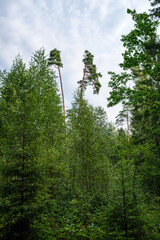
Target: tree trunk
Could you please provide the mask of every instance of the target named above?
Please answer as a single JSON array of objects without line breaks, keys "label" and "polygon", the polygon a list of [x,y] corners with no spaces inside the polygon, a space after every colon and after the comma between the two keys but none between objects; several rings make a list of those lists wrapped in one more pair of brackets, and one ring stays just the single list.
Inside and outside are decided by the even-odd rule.
[{"label": "tree trunk", "polygon": [[65,106],[64,95],[62,81],[61,73],[59,65],[58,67],[59,75],[61,87],[62,98],[63,104],[63,111],[64,115],[65,129],[65,135],[66,133],[66,119]]},{"label": "tree trunk", "polygon": [[[24,124],[23,129],[23,131],[22,140],[23,138],[22,142],[23,140],[22,145],[23,152],[22,161],[22,172],[21,179],[22,183],[21,196],[21,206],[25,205],[24,204],[24,177],[23,173],[24,174],[25,158],[25,146],[26,142],[25,144],[26,140],[26,97],[25,95],[24,109],[24,113],[23,126]],[[23,218],[23,210],[21,210],[21,218]]]},{"label": "tree trunk", "polygon": [[123,202],[123,206],[124,220],[124,224],[125,236],[127,240],[128,238],[128,231],[127,216],[126,201],[126,192],[124,184],[124,175],[123,166],[123,162],[122,165],[122,192]]},{"label": "tree trunk", "polygon": [[83,76],[81,88],[80,102],[79,107],[79,115],[80,113],[81,105],[83,92],[84,84],[85,77],[86,71],[86,63],[85,66]]},{"label": "tree trunk", "polygon": [[127,132],[128,144],[130,140],[129,137],[129,116],[128,111],[127,109],[127,114],[126,119],[127,117],[126,121],[127,119]]}]

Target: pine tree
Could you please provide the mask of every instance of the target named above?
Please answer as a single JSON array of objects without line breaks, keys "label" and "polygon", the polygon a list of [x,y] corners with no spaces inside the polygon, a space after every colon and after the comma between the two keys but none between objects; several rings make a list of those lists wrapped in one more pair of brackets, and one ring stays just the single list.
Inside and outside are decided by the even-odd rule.
[{"label": "pine tree", "polygon": [[79,113],[81,109],[81,104],[84,90],[85,90],[88,85],[94,86],[93,87],[93,92],[94,94],[98,94],[100,90],[101,86],[100,81],[99,83],[99,78],[103,76],[102,75],[101,73],[97,73],[97,68],[95,64],[93,64],[93,60],[94,56],[87,50],[85,50],[84,57],[82,61],[83,61],[84,65],[83,73],[83,77],[82,80],[78,81],[78,84],[80,84],[81,93],[80,94]]},{"label": "pine tree", "polygon": [[60,67],[63,67],[62,61],[61,60],[60,51],[55,48],[56,49],[54,49],[50,52],[50,56],[48,60],[48,62],[49,66],[53,66],[52,65],[57,68],[58,68],[60,82],[61,88],[62,99],[63,105],[64,120],[65,122],[65,134],[66,132],[66,118],[65,120],[66,114],[65,107],[64,92],[63,88],[62,79]]}]

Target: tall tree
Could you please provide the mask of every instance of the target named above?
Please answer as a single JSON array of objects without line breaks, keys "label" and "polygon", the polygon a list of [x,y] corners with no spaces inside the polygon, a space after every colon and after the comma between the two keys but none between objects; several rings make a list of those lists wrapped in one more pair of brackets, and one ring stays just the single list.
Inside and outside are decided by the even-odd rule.
[{"label": "tall tree", "polygon": [[73,186],[75,185],[79,189],[83,190],[85,194],[92,192],[94,193],[103,189],[103,190],[107,192],[109,182],[108,177],[108,172],[107,168],[108,164],[108,157],[110,153],[112,144],[110,139],[111,137],[112,127],[108,124],[105,111],[101,107],[95,108],[88,104],[86,100],[82,99],[83,108],[81,110],[81,120],[77,125],[77,120],[79,117],[79,110],[80,90],[74,97],[74,100],[72,104],[72,109],[68,113],[68,126],[70,138],[71,140],[69,154],[71,174],[71,178],[73,179]]},{"label": "tall tree", "polygon": [[[128,13],[132,15],[132,17],[135,22],[135,29],[131,31],[128,35],[122,36],[122,41],[125,48],[125,52],[123,54],[123,63],[119,65],[126,71],[119,74],[109,72],[111,76],[111,80],[108,85],[112,88],[109,99],[109,106],[115,105],[120,102],[125,106],[130,105],[135,113],[135,111],[143,112],[143,116],[145,120],[143,127],[149,130],[148,133],[148,138],[152,138],[157,144],[157,153],[159,156],[159,149],[160,145],[159,140],[160,133],[159,124],[160,117],[159,106],[160,99],[159,72],[159,62],[160,54],[158,46],[159,46],[159,39],[157,33],[158,22],[154,20],[148,15],[146,13],[138,14],[134,11],[128,10]],[[150,124],[150,129],[148,129],[147,123],[146,119]],[[131,84],[127,83],[131,82]]]},{"label": "tall tree", "polygon": [[[53,127],[50,117],[48,109],[49,108],[48,103],[52,101],[55,101],[54,104],[50,103],[51,110],[53,113],[53,105],[58,109],[54,109],[54,114],[55,114],[61,111],[60,100],[58,96],[56,85],[51,72],[48,66],[48,62],[45,56],[45,51],[42,49],[36,52],[32,59],[29,69],[27,70],[20,56],[18,56],[14,62],[10,72],[1,74],[1,90],[0,111],[1,131],[1,174],[2,180],[0,185],[2,202],[0,212],[3,222],[3,228],[4,230],[3,239],[28,239],[32,235],[31,227],[36,217],[42,212],[45,199],[44,195],[46,192],[44,176],[45,172],[44,161],[42,161],[42,154],[48,147],[48,137],[49,129]],[[51,91],[52,92],[51,96],[48,102],[47,98]],[[54,133],[51,137],[53,138]]]},{"label": "tall tree", "polygon": [[84,57],[82,61],[83,61],[84,65],[83,76],[82,80],[78,81],[78,82],[80,85],[81,89],[80,100],[79,109],[81,109],[81,105],[83,93],[83,89],[84,91],[88,85],[92,85],[93,87],[93,92],[94,94],[98,94],[100,89],[101,85],[99,81],[99,78],[103,76],[102,75],[101,73],[97,73],[97,69],[95,64],[93,64],[93,60],[94,56],[87,50],[85,50]]},{"label": "tall tree", "polygon": [[130,108],[130,107],[126,105],[126,106],[123,107],[122,112],[121,110],[116,118],[116,124],[117,126],[121,126],[125,123],[123,122],[126,122],[126,130],[128,141],[129,143],[130,137],[130,114],[131,116],[130,111],[131,113]]},{"label": "tall tree", "polygon": [[[64,94],[62,80],[61,74],[60,67],[63,67],[63,65],[61,60],[60,51],[55,48],[56,49],[54,49],[50,52],[49,63],[48,61],[49,65],[52,65],[58,68],[59,75],[61,88],[62,98],[63,103],[63,107],[64,119],[66,115],[65,110],[65,105]],[[65,124],[66,126],[66,121]]]},{"label": "tall tree", "polygon": [[139,160],[137,156],[137,147],[134,147],[130,140],[129,144],[126,134],[122,134],[117,136],[117,145],[115,146],[116,150],[117,158],[117,162],[113,163],[112,167],[110,170],[112,175],[111,180],[111,186],[107,209],[107,222],[106,226],[108,227],[110,239],[139,239],[143,238],[144,234],[143,228],[144,224],[143,214],[141,204],[143,204],[143,196],[142,192],[140,188],[140,182],[138,182],[137,171],[137,167],[136,165]]}]

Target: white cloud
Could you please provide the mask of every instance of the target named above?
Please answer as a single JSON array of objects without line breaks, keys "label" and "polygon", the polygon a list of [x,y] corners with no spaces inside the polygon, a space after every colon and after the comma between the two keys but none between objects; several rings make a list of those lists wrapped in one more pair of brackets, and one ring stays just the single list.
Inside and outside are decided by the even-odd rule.
[{"label": "white cloud", "polygon": [[[22,0],[18,0],[14,1],[10,0],[6,0],[1,4],[0,17],[0,33],[1,37],[0,48],[1,53],[0,58],[0,68],[9,68],[18,52],[23,56],[25,61],[29,61],[30,57],[34,51],[43,46],[47,52],[54,48],[58,48],[62,53],[62,58],[64,66],[62,70],[62,74],[64,81],[64,89],[66,101],[66,105],[70,106],[73,92],[77,86],[77,81],[82,78],[83,70],[83,66],[82,61],[84,50],[87,49],[95,56],[94,60],[97,65],[98,71],[102,72],[103,78],[101,81],[103,88],[98,96],[93,96],[91,88],[87,92],[87,96],[90,102],[95,105],[99,104],[106,108],[107,103],[106,99],[109,95],[109,90],[107,85],[109,78],[107,74],[108,70],[119,71],[118,65],[121,61],[122,45],[120,38],[122,34],[127,34],[133,25],[131,17],[127,15],[126,10],[128,8],[134,9],[135,8],[139,11],[146,11],[149,7],[149,2],[145,0],[136,0],[132,1],[128,0],[117,0],[116,5],[114,0],[58,0]],[[113,120],[118,112],[117,107],[111,109],[107,109],[109,120]]]}]

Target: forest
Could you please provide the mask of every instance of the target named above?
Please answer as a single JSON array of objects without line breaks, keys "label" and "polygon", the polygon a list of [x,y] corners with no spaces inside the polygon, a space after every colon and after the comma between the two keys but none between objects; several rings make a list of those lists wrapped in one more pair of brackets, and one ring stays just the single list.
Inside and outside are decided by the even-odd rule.
[{"label": "forest", "polygon": [[[85,91],[89,85],[93,87],[93,94],[100,94],[100,83],[101,73],[97,70],[92,53],[87,50],[84,53],[82,61],[84,66],[82,70],[83,76],[77,84],[70,109],[65,110],[65,92],[63,92],[63,84],[61,52],[55,48],[48,55],[43,48],[34,52],[29,64],[24,63],[21,56],[17,55],[9,71],[0,69],[0,239],[5,240],[113,240],[160,240],[160,234],[160,39],[158,34],[160,15],[160,0],[149,1],[152,7],[148,13],[138,13],[134,10],[127,9],[127,13],[131,15],[134,25],[133,29],[126,35],[122,35],[121,40],[124,46],[123,61],[120,65],[121,73],[109,72],[110,81],[108,85],[111,89],[109,98],[105,102],[111,107],[121,103],[124,108],[119,112],[115,124],[108,122],[106,111],[100,106],[95,108],[86,100]],[[61,88],[57,88],[59,79]]]}]

